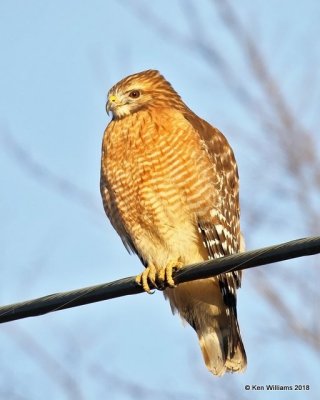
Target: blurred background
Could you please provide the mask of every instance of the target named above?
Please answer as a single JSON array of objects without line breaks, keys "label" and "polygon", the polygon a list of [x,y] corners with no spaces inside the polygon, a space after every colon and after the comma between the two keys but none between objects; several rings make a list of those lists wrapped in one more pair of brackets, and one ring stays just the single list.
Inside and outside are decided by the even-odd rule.
[{"label": "blurred background", "polygon": [[[320,111],[320,3],[315,0],[252,1],[218,0],[182,0],[152,1],[142,0],[42,1],[1,0],[0,5],[0,220],[0,262],[1,268],[0,303],[4,305],[56,292],[74,289],[138,274],[142,268],[137,257],[129,256],[104,214],[99,193],[100,151],[102,136],[109,119],[105,112],[106,95],[109,88],[124,76],[150,68],[159,69],[191,109],[225,133],[235,152],[241,177],[242,228],[249,250],[320,233],[320,144],[319,133]],[[244,374],[213,378],[205,368],[194,332],[173,316],[161,293],[130,296],[1,325],[0,333],[0,399],[16,400],[69,399],[185,399],[317,399],[320,392],[319,373],[319,257],[314,256],[246,271],[238,298],[239,320],[248,358],[248,368]],[[245,385],[310,385],[310,391],[245,391]]]}]

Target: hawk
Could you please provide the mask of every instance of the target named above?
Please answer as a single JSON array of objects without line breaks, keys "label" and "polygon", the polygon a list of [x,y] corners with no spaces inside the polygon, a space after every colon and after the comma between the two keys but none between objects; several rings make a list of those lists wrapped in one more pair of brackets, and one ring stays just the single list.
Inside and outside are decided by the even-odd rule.
[{"label": "hawk", "polygon": [[222,274],[216,277],[175,285],[172,276],[173,271],[186,265],[239,252],[242,247],[240,228],[239,187],[237,166],[232,149],[221,132],[190,110],[168,81],[157,70],[148,70],[125,77],[109,90],[106,110],[112,112],[113,118],[105,130],[102,146],[101,175],[101,193],[105,211],[127,250],[138,255],[146,270],[135,278],[145,291],[150,292],[150,287],[164,290],[165,297],[170,301],[172,311],[177,312],[196,331],[206,366],[215,375],[243,371],[246,366],[246,356],[239,329],[236,306],[236,289],[240,287],[241,272],[233,272]]}]

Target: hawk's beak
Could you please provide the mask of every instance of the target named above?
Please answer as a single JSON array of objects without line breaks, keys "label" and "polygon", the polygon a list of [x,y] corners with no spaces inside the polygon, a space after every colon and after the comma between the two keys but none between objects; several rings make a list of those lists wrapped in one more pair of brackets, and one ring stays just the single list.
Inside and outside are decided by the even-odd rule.
[{"label": "hawk's beak", "polygon": [[106,111],[109,116],[109,111],[113,111],[113,109],[117,102],[117,97],[113,95],[110,95],[107,102],[106,107]]}]

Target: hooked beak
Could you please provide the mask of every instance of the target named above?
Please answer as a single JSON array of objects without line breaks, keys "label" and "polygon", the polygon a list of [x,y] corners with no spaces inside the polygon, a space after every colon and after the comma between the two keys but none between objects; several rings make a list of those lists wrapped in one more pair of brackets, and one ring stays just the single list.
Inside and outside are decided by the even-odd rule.
[{"label": "hooked beak", "polygon": [[106,104],[106,111],[109,116],[109,114],[110,111],[113,111],[113,109],[117,102],[117,97],[113,95],[110,95]]}]

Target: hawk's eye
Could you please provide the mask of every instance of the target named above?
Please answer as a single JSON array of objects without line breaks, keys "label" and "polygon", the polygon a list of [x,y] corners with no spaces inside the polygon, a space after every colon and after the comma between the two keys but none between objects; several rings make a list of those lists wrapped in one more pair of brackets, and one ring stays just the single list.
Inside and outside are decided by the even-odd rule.
[{"label": "hawk's eye", "polygon": [[138,90],[134,90],[129,93],[129,97],[134,98],[138,98],[140,96],[140,92]]}]

